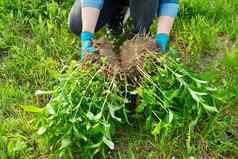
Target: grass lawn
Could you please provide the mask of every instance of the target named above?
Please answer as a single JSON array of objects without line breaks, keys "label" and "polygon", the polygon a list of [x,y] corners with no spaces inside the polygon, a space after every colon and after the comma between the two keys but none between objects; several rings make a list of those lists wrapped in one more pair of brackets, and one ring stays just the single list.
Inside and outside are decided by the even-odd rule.
[{"label": "grass lawn", "polygon": [[[174,114],[174,121],[170,126],[166,136],[163,140],[155,136],[151,135],[151,131],[146,130],[144,122],[144,114],[135,113],[128,116],[132,125],[123,125],[112,139],[115,144],[115,150],[107,151],[105,158],[132,159],[185,158],[215,158],[219,159],[232,158],[238,158],[238,34],[238,0],[181,0],[181,10],[173,30],[175,39],[171,42],[169,54],[176,54],[184,68],[192,72],[201,79],[207,81],[217,89],[215,94],[221,99],[215,104],[219,111],[212,115],[204,114],[197,120],[198,124],[190,131],[191,116],[182,114]],[[74,1],[70,0],[66,1],[10,0],[0,0],[0,7],[0,123],[0,159],[17,158],[43,158],[58,158],[58,153],[52,145],[45,144],[45,139],[38,136],[39,130],[38,119],[43,119],[42,114],[25,112],[22,108],[37,106],[42,109],[47,103],[35,95],[36,90],[53,90],[58,84],[63,71],[79,53],[79,38],[68,31],[67,20],[69,11]],[[70,157],[80,158],[76,150]],[[145,91],[151,92],[149,85],[145,85]],[[151,32],[155,34],[155,24],[151,28]],[[163,89],[170,82],[166,83],[161,83]],[[189,125],[188,128],[183,129],[183,125]],[[63,158],[70,158],[66,156],[62,152]],[[99,104],[102,99],[97,99]],[[103,88],[97,88],[99,92]]]}]

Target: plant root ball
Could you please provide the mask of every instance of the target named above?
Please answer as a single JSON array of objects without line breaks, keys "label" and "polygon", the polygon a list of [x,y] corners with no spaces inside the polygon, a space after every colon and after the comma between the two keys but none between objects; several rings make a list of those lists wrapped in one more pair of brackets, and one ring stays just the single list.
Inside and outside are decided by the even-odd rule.
[{"label": "plant root ball", "polygon": [[111,77],[118,74],[120,66],[118,54],[114,52],[113,47],[113,46],[108,40],[104,38],[100,38],[100,39],[94,42],[93,46],[97,48],[98,50],[96,54],[89,54],[85,56],[83,63],[84,68],[86,69],[92,65],[90,64],[96,64],[98,68],[102,68],[103,72],[105,76]]},{"label": "plant root ball", "polygon": [[125,74],[123,75],[125,75],[127,79],[135,81],[137,81],[140,75],[138,68],[143,68],[145,57],[151,56],[149,55],[156,50],[156,46],[154,42],[151,38],[145,37],[140,37],[138,36],[131,40],[127,41],[121,46],[120,57],[120,72]]},{"label": "plant root ball", "polygon": [[101,60],[105,60],[104,65],[104,72],[105,72],[107,76],[111,76],[116,75],[118,74],[120,69],[119,54],[117,53],[113,50],[113,46],[109,41],[104,38],[101,38],[96,42],[96,46],[99,50],[99,54],[101,58]]},{"label": "plant root ball", "polygon": [[123,80],[138,81],[140,74],[138,68],[143,68],[144,61],[145,57],[147,57],[153,52],[157,49],[152,39],[147,37],[139,37],[139,36],[127,41],[120,47],[119,52],[115,52],[113,49],[113,45],[107,40],[104,38],[98,39],[94,45],[98,49],[98,53],[94,55],[89,55],[89,58],[85,56],[85,62],[89,61],[93,63],[103,67],[103,70],[106,76],[111,77],[118,77],[118,78]]}]

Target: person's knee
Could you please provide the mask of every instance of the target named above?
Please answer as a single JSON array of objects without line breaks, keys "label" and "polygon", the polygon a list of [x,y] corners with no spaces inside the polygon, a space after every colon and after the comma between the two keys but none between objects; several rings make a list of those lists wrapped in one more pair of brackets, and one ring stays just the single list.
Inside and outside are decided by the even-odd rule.
[{"label": "person's knee", "polygon": [[90,7],[97,8],[97,9],[101,10],[103,6],[104,0],[81,0],[81,3],[83,7]]},{"label": "person's knee", "polygon": [[176,17],[179,11],[179,4],[178,0],[161,0],[160,3],[159,12],[159,16],[167,16]]}]

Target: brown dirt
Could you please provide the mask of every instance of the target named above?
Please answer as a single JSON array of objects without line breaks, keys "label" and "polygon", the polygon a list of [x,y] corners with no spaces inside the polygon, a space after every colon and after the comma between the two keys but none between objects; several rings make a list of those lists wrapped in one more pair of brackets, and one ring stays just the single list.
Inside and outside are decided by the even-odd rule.
[{"label": "brown dirt", "polygon": [[99,50],[99,54],[101,58],[106,58],[106,62],[107,62],[105,69],[104,69],[107,75],[112,76],[118,74],[120,68],[119,55],[113,50],[113,46],[109,41],[104,38],[102,38],[98,40],[95,45]]},{"label": "brown dirt", "polygon": [[[143,66],[144,59],[147,54],[151,51],[155,51],[156,47],[152,39],[151,39],[147,37],[136,37],[131,40],[126,41],[120,48],[118,52],[118,53],[113,50],[113,46],[109,41],[104,38],[102,38],[97,41],[96,41],[94,45],[98,48],[98,54],[94,55],[89,55],[85,57],[85,62],[90,61],[104,65],[104,69],[107,76],[117,75],[120,78],[124,78],[132,80],[136,80],[139,75],[139,73],[137,67],[139,66]],[[107,62],[106,65],[102,62],[105,56]]]},{"label": "brown dirt", "polygon": [[[152,39],[151,39],[147,37],[136,37],[131,40],[126,41],[118,50],[114,51],[113,46],[109,41],[104,38],[102,38],[95,42],[94,45],[98,49],[98,53],[87,57],[85,57],[86,70],[88,67],[87,62],[89,59],[89,62],[96,63],[98,67],[102,67],[103,69],[103,73],[106,77],[110,78],[115,77],[119,80],[135,83],[141,79],[141,74],[138,69],[139,66],[143,70],[144,58],[150,55],[150,51],[154,52],[156,49],[156,47]],[[128,94],[129,104],[128,102],[128,107],[130,111],[131,111],[135,110],[138,104],[138,99],[137,95],[132,95]],[[107,62],[103,62],[105,58]]]},{"label": "brown dirt", "polygon": [[106,76],[113,76],[116,72],[116,70],[118,70],[119,63],[118,56],[113,50],[113,46],[112,45],[109,41],[104,38],[99,39],[99,40],[94,42],[93,46],[97,48],[98,50],[96,54],[86,54],[83,61],[83,67],[87,69],[89,67],[90,63],[97,64],[98,67],[103,67],[103,72],[104,72]]},{"label": "brown dirt", "polygon": [[107,57],[108,62],[110,65],[114,65],[116,61],[117,62],[118,62],[118,58],[119,58],[118,54],[114,52],[113,47],[113,46],[109,41],[104,38],[99,39],[96,43],[96,45],[99,50],[100,55],[106,57]]},{"label": "brown dirt", "polygon": [[150,39],[146,37],[135,37],[134,39],[127,41],[121,46],[120,50],[120,69],[121,73],[123,73],[128,77],[131,79],[134,79],[138,77],[139,75],[139,73],[137,67],[139,66],[143,66],[144,60],[144,58],[148,55],[150,51],[155,51],[156,47],[152,39]]}]

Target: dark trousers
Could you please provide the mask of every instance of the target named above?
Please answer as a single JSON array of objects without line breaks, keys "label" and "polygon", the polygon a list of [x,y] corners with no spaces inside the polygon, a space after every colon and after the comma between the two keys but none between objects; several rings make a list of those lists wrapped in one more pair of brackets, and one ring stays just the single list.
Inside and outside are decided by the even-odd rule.
[{"label": "dark trousers", "polygon": [[[97,31],[101,28],[106,24],[113,24],[114,22],[122,22],[125,12],[124,13],[125,8],[129,6],[130,8],[130,14],[133,20],[134,28],[136,33],[141,33],[148,32],[149,28],[152,23],[155,16],[157,12],[159,3],[159,0],[104,0],[104,4],[102,9],[97,23],[96,30]],[[82,28],[81,8],[81,4],[80,0],[76,0],[71,10],[69,17],[69,27],[70,31],[71,31],[77,35],[80,35]],[[119,23],[117,24],[120,25]]]}]

